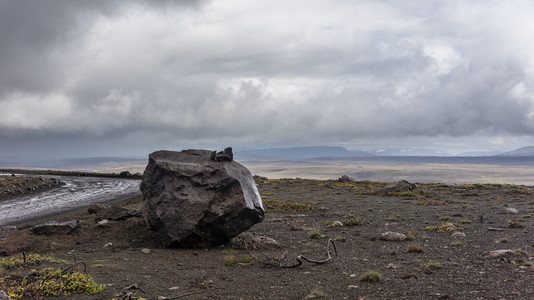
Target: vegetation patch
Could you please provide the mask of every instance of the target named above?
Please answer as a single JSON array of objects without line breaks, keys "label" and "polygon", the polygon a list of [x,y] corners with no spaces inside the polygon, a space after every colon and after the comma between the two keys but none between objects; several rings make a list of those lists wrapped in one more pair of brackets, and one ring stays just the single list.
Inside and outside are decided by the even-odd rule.
[{"label": "vegetation patch", "polygon": [[525,225],[523,223],[516,221],[508,220],[507,223],[508,223],[508,227],[511,228],[516,229],[525,228]]},{"label": "vegetation patch", "polygon": [[428,274],[429,274],[436,270],[442,269],[442,265],[440,262],[436,262],[430,261],[432,262],[427,263],[424,268],[424,272]]},{"label": "vegetation patch", "polygon": [[342,224],[346,226],[360,226],[365,224],[366,222],[366,220],[362,218],[354,218],[350,219],[346,219],[342,221]]},{"label": "vegetation patch", "polygon": [[382,279],[382,274],[376,271],[368,271],[361,275],[361,276],[359,279],[359,281],[364,282],[375,282],[373,283],[380,282]]},{"label": "vegetation patch", "polygon": [[92,295],[97,294],[105,289],[105,285],[96,283],[90,275],[72,271],[74,267],[66,270],[56,269],[50,267],[39,270],[31,269],[26,276],[21,275],[19,268],[26,266],[35,266],[45,262],[59,263],[60,261],[51,257],[31,253],[27,255],[2,259],[0,264],[5,270],[16,271],[8,273],[4,272],[0,278],[0,290],[4,290],[12,300],[25,298],[34,299],[43,296],[68,296],[72,294],[87,294]]},{"label": "vegetation patch", "polygon": [[5,269],[9,269],[10,270],[19,268],[23,266],[23,265],[34,266],[40,265],[44,262],[61,263],[62,261],[49,256],[32,253],[26,254],[24,253],[19,256],[15,256],[7,258],[0,259],[0,266]]},{"label": "vegetation patch", "polygon": [[315,204],[311,203],[301,203],[297,202],[283,201],[271,199],[264,199],[263,203],[266,213],[296,213],[308,211],[313,210]]},{"label": "vegetation patch", "polygon": [[413,244],[408,246],[408,252],[411,253],[422,253],[424,252],[424,248],[421,245],[417,244]]}]

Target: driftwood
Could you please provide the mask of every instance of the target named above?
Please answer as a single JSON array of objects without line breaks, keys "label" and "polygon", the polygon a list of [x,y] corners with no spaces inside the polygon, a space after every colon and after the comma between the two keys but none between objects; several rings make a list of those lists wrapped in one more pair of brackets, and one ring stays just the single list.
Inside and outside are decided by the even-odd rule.
[{"label": "driftwood", "polygon": [[265,258],[263,259],[258,259],[249,248],[249,255],[256,260],[262,265],[267,266],[281,268],[294,268],[302,265],[303,261],[304,260],[311,263],[319,264],[323,264],[329,262],[332,258],[330,252],[330,243],[333,246],[335,254],[337,258],[337,250],[334,241],[331,239],[329,239],[326,246],[327,258],[323,260],[317,260],[311,259],[303,255],[299,255],[296,257],[297,263],[291,264],[293,265],[284,264],[284,260],[285,260],[288,254],[287,249],[284,253],[280,258],[272,258],[262,253]]}]

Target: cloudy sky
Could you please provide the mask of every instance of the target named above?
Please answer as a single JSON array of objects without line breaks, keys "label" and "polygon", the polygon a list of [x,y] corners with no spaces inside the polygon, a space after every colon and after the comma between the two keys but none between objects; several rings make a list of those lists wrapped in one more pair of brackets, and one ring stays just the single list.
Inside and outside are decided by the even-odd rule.
[{"label": "cloudy sky", "polygon": [[142,1],[0,0],[0,154],[4,157],[60,157],[144,155],[158,149],[242,147],[267,147],[321,145],[338,145],[354,148],[409,146],[455,150],[494,149],[509,150],[534,143],[534,1],[430,1],[426,0],[400,1],[353,0],[341,1],[290,0],[278,1],[226,0],[208,1]]}]

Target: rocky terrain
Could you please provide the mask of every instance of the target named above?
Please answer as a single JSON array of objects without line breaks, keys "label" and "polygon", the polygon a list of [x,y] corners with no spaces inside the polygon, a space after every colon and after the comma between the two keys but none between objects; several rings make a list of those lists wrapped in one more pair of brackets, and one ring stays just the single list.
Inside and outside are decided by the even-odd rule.
[{"label": "rocky terrain", "polygon": [[[78,299],[111,299],[127,293],[148,299],[472,299],[532,299],[534,295],[534,234],[534,189],[529,186],[490,184],[447,185],[443,184],[418,184],[412,188],[367,181],[286,179],[272,180],[257,178],[258,187],[266,209],[265,219],[227,245],[208,248],[186,249],[170,249],[162,247],[158,236],[146,227],[142,218],[135,215],[98,224],[98,209],[64,217],[56,221],[80,220],[81,228],[75,233],[64,235],[37,235],[30,232],[32,226],[3,229],[0,233],[0,253],[7,258],[21,256],[23,251],[50,255],[62,260],[60,267],[65,268],[71,263],[83,261],[96,282],[106,284],[106,289],[99,294],[70,297]],[[119,204],[133,211],[142,209],[142,198],[136,197]],[[299,255],[318,261],[327,259],[327,243],[332,260],[320,265],[301,259],[302,264],[295,267]],[[277,240],[279,246],[273,246],[271,239]],[[22,269],[21,274],[27,274],[30,270]],[[2,270],[3,276],[13,271]]]}]

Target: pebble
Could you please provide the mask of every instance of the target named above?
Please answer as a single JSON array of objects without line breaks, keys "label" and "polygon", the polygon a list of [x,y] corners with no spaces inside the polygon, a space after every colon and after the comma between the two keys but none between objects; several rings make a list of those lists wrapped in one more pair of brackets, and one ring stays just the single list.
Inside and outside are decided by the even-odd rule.
[{"label": "pebble", "polygon": [[507,213],[512,214],[517,214],[520,212],[516,209],[511,207],[507,207],[505,210]]},{"label": "pebble", "polygon": [[142,253],[147,254],[151,253],[151,249],[145,248],[144,247],[141,251]]},{"label": "pebble", "polygon": [[104,219],[100,221],[97,224],[97,226],[102,227],[108,226],[109,225],[109,221],[108,219]]},{"label": "pebble", "polygon": [[407,240],[407,236],[404,234],[396,232],[386,232],[381,234],[380,240],[389,241],[403,241]]},{"label": "pebble", "polygon": [[335,227],[342,227],[343,225],[343,223],[339,221],[336,221],[330,226]]},{"label": "pebble", "polygon": [[105,244],[103,247],[106,248],[114,246],[112,245],[114,244],[110,242],[110,243]]},{"label": "pebble", "polygon": [[509,255],[513,255],[514,253],[514,251],[509,249],[504,249],[502,250],[494,250],[489,252],[489,256],[492,257],[500,257]]},{"label": "pebble", "polygon": [[453,232],[451,235],[451,237],[466,237],[465,233],[461,232],[460,232],[456,231],[458,232]]}]

